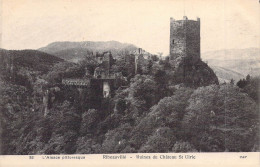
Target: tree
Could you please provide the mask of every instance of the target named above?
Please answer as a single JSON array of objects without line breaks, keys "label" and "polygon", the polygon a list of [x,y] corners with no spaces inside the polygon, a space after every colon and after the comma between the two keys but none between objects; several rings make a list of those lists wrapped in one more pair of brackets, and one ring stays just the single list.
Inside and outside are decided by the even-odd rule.
[{"label": "tree", "polygon": [[243,92],[247,93],[250,97],[254,99],[256,102],[257,103],[259,104],[259,100],[260,88],[259,90],[260,84],[260,78],[258,77],[250,77],[250,75],[248,75],[247,74],[246,79],[239,80],[237,83],[237,86],[241,88]]},{"label": "tree", "polygon": [[244,92],[248,94],[251,98],[255,100],[255,101],[259,106],[259,102],[260,88],[260,79],[259,77],[255,77],[249,78],[247,76],[247,83],[242,90]]},{"label": "tree", "polygon": [[153,105],[159,100],[157,96],[156,95],[158,91],[158,86],[152,77],[148,75],[136,75],[131,81],[129,89],[129,97],[132,105],[133,105],[138,108],[141,108],[148,109]]},{"label": "tree", "polygon": [[[34,128],[35,119],[38,114],[34,112],[32,113],[31,107],[32,101],[30,97],[30,92],[24,86],[14,85],[10,83],[6,82],[0,81],[0,121],[1,127],[0,125],[1,137],[0,135],[1,148],[0,152],[3,154],[26,154],[30,150],[25,147],[20,149],[19,145],[22,145],[25,140],[22,139],[33,134],[29,132]],[[27,141],[30,141],[31,139],[29,136]]]},{"label": "tree", "polygon": [[127,77],[128,79],[133,77],[135,73],[135,66],[133,57],[130,56],[132,55],[129,55],[129,59],[131,60],[127,61],[126,62],[125,58],[122,57],[116,60],[115,64],[111,67],[111,71],[116,72],[114,73],[118,72],[121,72],[123,76]]},{"label": "tree", "polygon": [[123,151],[128,144],[129,146],[128,140],[130,136],[130,135],[129,131],[133,128],[129,125],[131,124],[123,124],[118,127],[112,130],[109,130],[105,135],[105,139],[102,145],[102,153],[119,153]]},{"label": "tree", "polygon": [[252,128],[257,122],[257,108],[255,102],[246,94],[241,92],[238,87],[228,84],[219,86],[215,85],[198,88],[192,95],[189,101],[189,105],[186,110],[187,110],[183,120],[183,128],[186,132],[187,139],[192,138],[193,139],[189,142],[194,145],[197,150],[206,151],[223,151],[227,150],[232,151],[250,151],[254,144],[250,139],[255,135],[252,130]]},{"label": "tree", "polygon": [[169,78],[165,71],[163,66],[156,63],[155,62],[151,68],[151,74],[154,78],[154,79],[158,85],[158,86],[160,90],[159,92],[158,90],[158,96],[160,99],[166,96],[172,95],[171,94],[171,93],[168,89],[168,84]]},{"label": "tree", "polygon": [[245,79],[241,79],[237,82],[237,86],[241,88],[244,88],[246,86],[247,82]]},{"label": "tree", "polygon": [[248,74],[246,77],[246,81],[250,81],[251,76]]},{"label": "tree", "polygon": [[188,142],[177,141],[172,148],[172,151],[176,153],[181,152],[179,153],[188,152],[197,152],[197,151],[194,147],[193,145],[192,145]]},{"label": "tree", "polygon": [[98,65],[98,63],[93,55],[86,55],[84,59],[79,62],[79,66],[80,64],[81,68],[86,69],[87,69],[87,70],[90,75],[94,75],[94,71],[95,69]]},{"label": "tree", "polygon": [[161,153],[170,152],[171,149],[176,140],[175,134],[174,134],[173,130],[167,127],[163,127],[156,129],[156,130],[148,139],[146,143],[142,146],[138,152],[143,152],[152,153],[150,152]]},{"label": "tree", "polygon": [[143,59],[141,64],[140,65],[140,70],[141,68],[140,73],[147,75],[150,74],[153,63],[153,61],[149,59],[148,60],[144,59]]},{"label": "tree", "polygon": [[103,153],[101,152],[102,148],[101,144],[97,142],[97,141],[93,139],[88,137],[89,136],[82,136],[84,137],[79,137],[76,144],[77,145],[77,149],[76,153],[79,154],[92,154]]},{"label": "tree", "polygon": [[179,132],[178,128],[180,125],[180,121],[182,118],[184,114],[185,109],[188,104],[188,100],[190,96],[192,93],[192,89],[180,89],[174,93],[176,94],[170,97],[166,97],[160,100],[157,105],[154,105],[150,110],[150,112],[141,119],[140,120],[139,124],[135,127],[131,133],[131,142],[137,150],[142,145],[144,141],[147,141],[148,137],[158,128],[163,127],[167,127],[171,129],[177,139],[180,135],[180,130]]},{"label": "tree", "polygon": [[233,78],[230,80],[230,84],[233,85],[234,85],[234,81],[235,82]]},{"label": "tree", "polygon": [[69,62],[62,62],[54,65],[50,71],[44,77],[44,79],[48,81],[51,85],[52,84],[60,83],[63,78],[72,78],[83,77],[85,74],[85,69],[83,67],[73,63]]},{"label": "tree", "polygon": [[76,142],[78,137],[78,133],[80,128],[80,116],[72,105],[68,101],[64,101],[61,105],[57,105],[51,109],[50,110],[50,114],[46,117],[50,120],[52,128],[52,133],[51,137],[48,142],[49,143],[45,145],[44,152],[46,154],[56,154],[60,153],[67,154],[71,154],[75,153],[76,149]]},{"label": "tree", "polygon": [[97,125],[100,121],[100,117],[98,111],[94,109],[89,109],[89,110],[83,113],[82,116],[81,126],[80,130],[80,134],[84,136],[85,135],[88,133],[92,134],[95,133],[96,129],[97,129]]}]

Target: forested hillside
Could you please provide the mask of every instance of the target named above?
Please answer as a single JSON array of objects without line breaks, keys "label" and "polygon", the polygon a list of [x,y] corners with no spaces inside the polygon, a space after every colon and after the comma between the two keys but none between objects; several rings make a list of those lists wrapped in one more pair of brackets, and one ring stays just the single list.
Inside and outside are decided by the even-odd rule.
[{"label": "forested hillside", "polygon": [[[97,63],[94,58],[87,54],[78,64],[72,63],[38,51],[13,51],[1,50],[1,79],[0,95],[1,143],[1,154],[77,154],[110,153],[164,152],[242,152],[259,151],[259,78],[249,76],[237,84],[232,82],[218,85],[190,86],[175,82],[174,76],[168,60],[152,59],[142,66],[140,73],[135,75],[133,71],[134,66],[118,58],[112,68],[113,72],[121,72],[127,78],[126,85],[117,89],[113,97],[102,100],[102,105],[93,107],[92,98],[97,95],[89,88],[80,91],[76,88],[63,86],[61,82],[62,78],[88,78],[92,76]],[[44,102],[43,98],[47,89],[50,93],[50,103],[48,115],[44,116]],[[19,76],[22,80],[13,79]]]}]

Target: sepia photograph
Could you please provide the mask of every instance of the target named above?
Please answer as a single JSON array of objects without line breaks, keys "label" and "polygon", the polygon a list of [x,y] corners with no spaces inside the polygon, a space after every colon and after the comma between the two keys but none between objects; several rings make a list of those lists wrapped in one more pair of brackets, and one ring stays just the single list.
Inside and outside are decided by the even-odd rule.
[{"label": "sepia photograph", "polygon": [[[134,152],[137,159],[150,159],[149,153],[215,153],[260,152],[259,109],[260,77],[260,4],[258,0],[150,0],[4,0],[0,0],[0,150],[1,156],[8,155],[75,155],[102,154],[103,159],[112,157],[120,153],[120,158]],[[162,159],[167,159],[167,155]]]}]

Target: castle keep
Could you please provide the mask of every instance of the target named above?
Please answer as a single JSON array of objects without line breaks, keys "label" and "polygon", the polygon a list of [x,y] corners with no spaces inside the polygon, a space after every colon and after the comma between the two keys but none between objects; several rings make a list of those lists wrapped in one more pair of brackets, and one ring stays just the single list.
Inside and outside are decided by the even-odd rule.
[{"label": "castle keep", "polygon": [[172,18],[170,18],[170,61],[174,68],[178,68],[179,65],[181,61],[185,61],[187,59],[191,60],[191,62],[195,63],[200,60],[200,20],[198,17],[196,21],[194,20],[190,20],[185,16],[184,15],[183,20],[175,20]]},{"label": "castle keep", "polygon": [[201,55],[200,48],[200,19],[194,20],[189,20],[185,15],[182,20],[176,20],[170,17],[170,49],[169,58],[172,69],[174,73],[173,80],[175,84],[183,84],[187,86],[193,87],[197,87],[202,86],[213,84],[218,84],[218,80],[215,74],[211,68],[205,63],[201,60],[200,53]]}]

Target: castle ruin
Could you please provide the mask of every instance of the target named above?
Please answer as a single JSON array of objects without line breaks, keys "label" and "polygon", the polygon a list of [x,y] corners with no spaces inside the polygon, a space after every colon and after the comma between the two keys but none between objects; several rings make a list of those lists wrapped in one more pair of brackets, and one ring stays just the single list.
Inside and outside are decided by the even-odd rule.
[{"label": "castle ruin", "polygon": [[[118,74],[111,73],[111,66],[113,65],[114,61],[111,52],[107,51],[109,52],[98,53],[98,52],[92,54],[95,58],[98,64],[98,67],[96,67],[94,73],[93,77],[89,78],[81,79],[77,78],[77,79],[68,78],[62,79],[62,84],[66,86],[72,86],[78,88],[90,88],[96,91],[96,96],[99,98],[103,97],[104,98],[109,98],[115,89],[119,87],[120,86],[119,81],[123,77]],[[86,74],[88,74],[87,71]]]},{"label": "castle ruin", "polygon": [[[212,84],[218,84],[218,80],[212,69],[205,63],[201,60],[200,43],[200,19],[194,20],[189,20],[185,15],[182,20],[175,20],[170,17],[170,52],[169,61],[174,74],[171,82],[175,85],[182,84],[192,87],[206,86]],[[88,74],[88,70],[86,70],[86,78],[66,78],[62,79],[62,85],[77,88],[81,95],[84,89],[88,89],[96,95],[92,98],[93,104],[101,104],[102,99],[108,99],[114,95],[116,89],[122,86],[122,83],[127,79],[120,73],[115,73],[111,72],[111,68],[115,61],[110,51],[100,53],[92,53],[96,60],[98,65],[94,71],[94,76]],[[134,66],[134,75],[139,74],[144,64],[150,60],[152,55],[141,48],[138,49],[129,54],[125,55],[124,61]],[[49,92],[47,92],[43,100],[45,104],[45,116],[48,111],[50,98],[49,96]]]}]

